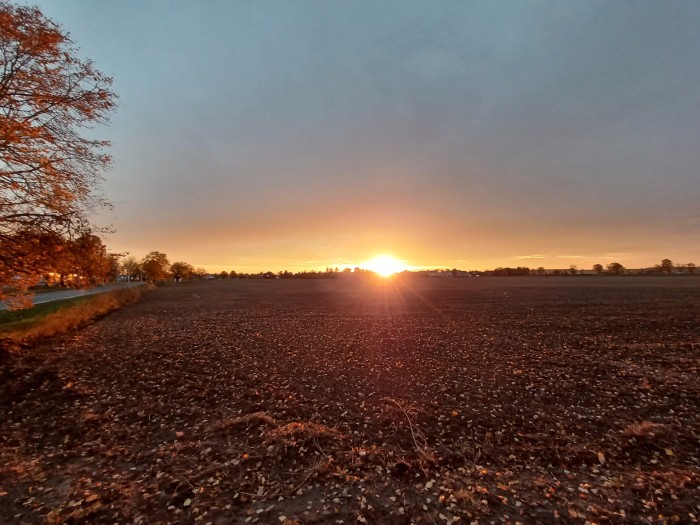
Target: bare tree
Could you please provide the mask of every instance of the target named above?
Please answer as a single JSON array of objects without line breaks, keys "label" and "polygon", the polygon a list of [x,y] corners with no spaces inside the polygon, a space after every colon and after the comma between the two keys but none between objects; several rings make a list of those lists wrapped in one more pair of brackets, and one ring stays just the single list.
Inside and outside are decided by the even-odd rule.
[{"label": "bare tree", "polygon": [[133,277],[139,275],[141,272],[141,267],[139,262],[136,258],[132,256],[128,256],[122,261],[121,266],[122,270],[126,275],[128,280],[132,280]]}]

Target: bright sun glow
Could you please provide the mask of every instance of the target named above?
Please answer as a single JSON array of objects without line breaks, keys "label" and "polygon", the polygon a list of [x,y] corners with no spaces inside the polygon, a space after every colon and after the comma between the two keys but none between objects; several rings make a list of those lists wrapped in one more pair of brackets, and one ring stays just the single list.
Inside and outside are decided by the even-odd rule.
[{"label": "bright sun glow", "polygon": [[372,271],[384,277],[387,277],[394,274],[408,269],[408,265],[406,265],[404,261],[399,260],[392,256],[388,255],[380,255],[362,264],[362,268]]}]

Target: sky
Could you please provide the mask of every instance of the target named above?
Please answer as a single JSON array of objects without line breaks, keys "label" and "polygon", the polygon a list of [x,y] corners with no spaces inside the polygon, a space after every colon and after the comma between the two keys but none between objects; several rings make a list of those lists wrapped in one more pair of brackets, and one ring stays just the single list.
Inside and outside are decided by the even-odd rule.
[{"label": "sky", "polygon": [[113,77],[120,104],[109,125],[92,132],[112,142],[113,165],[101,189],[115,207],[95,220],[117,230],[105,239],[110,250],[141,257],[153,249],[211,271],[271,271],[356,266],[379,254],[391,254],[412,267],[479,269],[512,266],[589,269],[596,263],[619,262],[630,268],[652,266],[667,257],[677,263],[700,262],[700,1],[615,1],[229,1],[45,0],[37,3],[45,15],[61,25],[99,70]]}]

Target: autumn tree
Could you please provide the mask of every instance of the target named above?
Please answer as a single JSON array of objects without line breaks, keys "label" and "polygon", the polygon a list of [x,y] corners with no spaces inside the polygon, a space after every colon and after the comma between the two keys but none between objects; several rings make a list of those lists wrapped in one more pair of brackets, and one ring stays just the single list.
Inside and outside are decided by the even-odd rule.
[{"label": "autumn tree", "polygon": [[190,264],[185,262],[174,262],[170,268],[170,273],[175,276],[179,275],[181,279],[186,280],[191,279],[195,271],[194,267]]},{"label": "autumn tree", "polygon": [[106,123],[116,104],[116,96],[111,90],[111,79],[98,72],[90,60],[82,60],[77,55],[77,48],[60,26],[45,17],[37,8],[14,5],[4,0],[0,0],[0,286],[12,282],[24,288],[39,277],[45,262],[41,246],[36,246],[35,240],[53,233],[59,234],[65,239],[74,239],[90,233],[86,218],[87,212],[95,206],[106,203],[95,193],[103,172],[112,160],[104,153],[109,144],[84,132],[99,123]]},{"label": "autumn tree", "polygon": [[152,251],[144,257],[141,263],[141,268],[149,280],[156,281],[162,280],[168,277],[168,272],[170,264],[166,254],[158,251]]},{"label": "autumn tree", "polygon": [[68,249],[66,250],[70,263],[69,270],[76,276],[75,285],[98,284],[107,280],[111,271],[111,259],[107,253],[106,247],[98,236],[89,233],[85,233],[69,243]]}]

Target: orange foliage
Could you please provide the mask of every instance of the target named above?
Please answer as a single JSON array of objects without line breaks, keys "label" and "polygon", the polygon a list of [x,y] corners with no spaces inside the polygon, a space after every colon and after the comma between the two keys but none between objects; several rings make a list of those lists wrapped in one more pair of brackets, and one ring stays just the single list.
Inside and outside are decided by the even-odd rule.
[{"label": "orange foliage", "polygon": [[111,90],[111,80],[95,69],[91,61],[78,59],[73,43],[58,25],[49,20],[36,8],[14,5],[0,0],[0,300],[3,295],[2,288],[7,285],[22,289],[36,281],[54,254],[49,237],[54,234],[70,239],[88,230],[85,219],[86,210],[93,205],[106,203],[94,193],[103,171],[111,164],[111,158],[103,152],[109,144],[105,141],[85,138],[80,132],[97,123],[106,123],[116,104],[116,96]]}]

